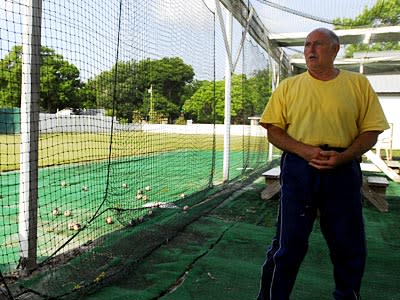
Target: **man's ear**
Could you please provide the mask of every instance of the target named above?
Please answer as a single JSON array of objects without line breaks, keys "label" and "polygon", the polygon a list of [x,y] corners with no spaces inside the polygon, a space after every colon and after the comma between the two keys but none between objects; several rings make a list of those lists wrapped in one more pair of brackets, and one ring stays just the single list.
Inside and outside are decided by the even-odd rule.
[{"label": "man's ear", "polygon": [[335,44],[334,46],[335,54],[335,59],[336,57],[336,56],[340,49],[340,45],[339,44]]}]

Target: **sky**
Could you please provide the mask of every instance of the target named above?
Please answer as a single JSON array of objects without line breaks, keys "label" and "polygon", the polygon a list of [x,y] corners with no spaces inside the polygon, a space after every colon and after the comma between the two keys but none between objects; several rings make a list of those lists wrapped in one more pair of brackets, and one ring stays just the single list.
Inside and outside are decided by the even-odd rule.
[{"label": "sky", "polygon": [[[300,32],[302,31],[307,32],[318,26],[325,26],[331,28],[331,25],[315,21],[283,11],[267,4],[271,2],[298,12],[319,18],[329,20],[336,18],[353,18],[362,12],[363,8],[373,6],[377,0],[327,0],[323,1],[319,0],[274,0],[270,1],[258,0],[250,0],[250,4],[254,7],[258,15],[268,29],[273,33]],[[205,4],[215,11],[215,0],[204,0]]]},{"label": "sky", "polygon": [[[160,58],[164,56],[181,56],[194,64],[199,78],[212,77],[211,64],[213,47],[209,43],[213,34],[213,14],[207,10],[215,11],[215,0],[149,0],[145,1],[127,0],[123,2],[123,9],[120,34],[120,46],[118,56],[120,60],[152,58]],[[42,43],[53,48],[81,70],[81,77],[86,79],[112,67],[116,60],[119,19],[119,0],[43,0]],[[273,0],[279,5],[314,16],[330,20],[337,17],[348,17],[353,18],[360,13],[365,6],[372,6],[376,0],[365,0],[359,1],[337,0],[322,1],[318,0]],[[250,0],[257,14],[271,33],[309,31],[316,27],[331,27],[330,25],[294,15],[267,5],[261,0]],[[0,0],[0,57],[3,58],[14,45],[21,44],[24,9],[23,0]],[[215,35],[217,42],[216,50],[217,78],[223,77],[224,53],[225,49],[222,35],[217,24]],[[234,21],[234,34],[233,51],[235,56],[238,50],[242,30]],[[216,23],[220,22],[216,15]]]},{"label": "sky", "polygon": [[[363,8],[373,6],[376,2],[376,0],[360,0],[356,1],[340,0],[329,0],[324,1],[318,0],[304,0],[300,1],[290,0],[282,0],[278,1],[274,0],[268,2],[274,2],[284,7],[315,17],[327,20],[332,20],[336,18],[353,18],[362,12]],[[331,28],[333,27],[329,24],[319,22],[293,14],[291,14],[264,4],[262,0],[252,0],[252,4],[256,9],[259,16],[266,26],[268,28],[274,33],[291,32],[307,32],[312,30],[313,28],[321,26]]]}]

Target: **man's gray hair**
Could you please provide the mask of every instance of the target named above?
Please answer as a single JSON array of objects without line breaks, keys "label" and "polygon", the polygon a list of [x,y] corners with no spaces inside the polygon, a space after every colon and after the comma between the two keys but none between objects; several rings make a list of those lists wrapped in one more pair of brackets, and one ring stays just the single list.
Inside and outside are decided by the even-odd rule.
[{"label": "man's gray hair", "polygon": [[313,32],[317,31],[322,32],[328,35],[331,39],[333,43],[333,44],[340,45],[340,41],[338,35],[337,37],[336,33],[329,29],[321,27],[322,28],[318,28],[314,30],[313,31]]}]

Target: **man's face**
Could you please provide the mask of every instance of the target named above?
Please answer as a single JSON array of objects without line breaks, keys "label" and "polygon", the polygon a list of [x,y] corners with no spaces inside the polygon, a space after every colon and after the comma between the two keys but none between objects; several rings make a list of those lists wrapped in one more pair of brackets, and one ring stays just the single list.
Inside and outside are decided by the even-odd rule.
[{"label": "man's face", "polygon": [[322,70],[334,67],[333,66],[333,62],[339,49],[339,46],[334,44],[333,43],[330,38],[327,34],[321,31],[313,31],[307,36],[304,47],[304,54],[307,65],[309,69],[314,70]]}]

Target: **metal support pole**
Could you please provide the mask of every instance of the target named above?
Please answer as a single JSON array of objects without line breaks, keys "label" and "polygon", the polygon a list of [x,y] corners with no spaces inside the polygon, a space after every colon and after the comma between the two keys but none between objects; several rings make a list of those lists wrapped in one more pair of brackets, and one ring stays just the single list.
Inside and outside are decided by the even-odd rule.
[{"label": "metal support pole", "polygon": [[[278,72],[276,69],[276,61],[275,63],[272,59],[271,63],[272,71],[272,78],[271,83],[272,87],[272,91],[274,91],[279,83],[279,78],[280,68],[281,64],[279,62]],[[268,160],[270,163],[273,159],[273,152],[274,148],[273,144],[269,142],[268,155]]]},{"label": "metal support pole", "polygon": [[23,30],[23,42],[21,96],[21,134],[20,157],[20,184],[19,217],[20,267],[22,271],[27,272],[36,267],[37,245],[37,210],[38,188],[38,149],[39,127],[39,119],[40,63],[41,27],[42,0],[25,0],[25,8]]},{"label": "metal support pole", "polygon": [[[231,37],[232,33],[228,33],[228,28],[226,28],[228,23],[228,19],[226,25],[222,14],[222,11],[219,0],[215,0],[216,11],[219,18],[222,34],[224,41],[226,53],[226,58],[225,60],[226,64],[229,63],[230,70],[233,72],[233,68],[232,47],[232,38],[227,37],[229,36],[230,35]],[[233,21],[233,18],[232,13],[227,8],[227,19],[232,18]],[[231,17],[228,16],[231,15]]]},{"label": "metal support pole", "polygon": [[243,32],[242,33],[242,37],[239,45],[239,49],[237,53],[236,58],[232,65],[232,74],[235,70],[240,57],[240,55],[243,49],[245,40],[246,37],[249,29],[250,21],[253,15],[254,11],[253,7],[251,7],[247,20],[247,23],[245,28]]},{"label": "metal support pole", "polygon": [[[232,71],[232,62],[231,57],[233,56],[227,54],[225,61],[225,97],[224,120],[225,129],[224,138],[224,144],[223,167],[223,182],[229,181],[230,151],[230,142],[231,108],[231,93]],[[226,34],[228,45],[227,51],[232,54],[232,31],[233,17],[231,12],[227,9],[226,16]]]}]

